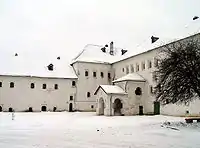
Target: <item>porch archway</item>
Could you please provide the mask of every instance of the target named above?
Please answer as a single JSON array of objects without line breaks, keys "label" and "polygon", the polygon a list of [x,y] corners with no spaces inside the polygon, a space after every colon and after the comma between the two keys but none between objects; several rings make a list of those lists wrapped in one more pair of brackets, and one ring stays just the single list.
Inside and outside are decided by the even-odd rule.
[{"label": "porch archway", "polygon": [[99,101],[99,115],[104,115],[104,102],[103,98],[100,98]]},{"label": "porch archway", "polygon": [[113,105],[114,111],[114,115],[122,115],[121,112],[121,108],[122,110],[123,105],[120,99],[118,98],[116,99],[115,100]]}]

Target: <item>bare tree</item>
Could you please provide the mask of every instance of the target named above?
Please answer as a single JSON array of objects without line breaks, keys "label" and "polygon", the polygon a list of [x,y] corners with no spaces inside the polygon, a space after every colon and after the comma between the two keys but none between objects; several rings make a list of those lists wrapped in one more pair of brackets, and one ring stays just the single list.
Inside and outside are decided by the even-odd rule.
[{"label": "bare tree", "polygon": [[161,52],[162,58],[159,59],[159,64],[156,71],[155,72],[158,80],[156,85],[155,90],[157,101],[161,102],[161,104],[176,103],[180,104],[184,103],[188,103],[195,99],[199,99],[200,97],[200,41],[196,39],[193,38],[193,39],[182,41],[175,42],[170,44],[163,47],[164,48]]}]

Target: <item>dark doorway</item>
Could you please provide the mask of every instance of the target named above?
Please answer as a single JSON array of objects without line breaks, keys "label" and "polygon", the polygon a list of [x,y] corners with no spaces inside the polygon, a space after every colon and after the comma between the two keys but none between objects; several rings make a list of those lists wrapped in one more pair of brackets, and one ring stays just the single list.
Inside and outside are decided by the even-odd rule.
[{"label": "dark doorway", "polygon": [[139,115],[143,115],[143,106],[139,106]]},{"label": "dark doorway", "polygon": [[160,102],[155,101],[154,104],[154,113],[155,115],[159,115],[160,113]]},{"label": "dark doorway", "polygon": [[53,112],[55,112],[57,108],[55,106],[53,109]]},{"label": "dark doorway", "polygon": [[34,112],[33,111],[32,107],[29,107],[28,111],[30,112]]},{"label": "dark doorway", "polygon": [[9,112],[13,112],[13,109],[11,108],[9,108]]},{"label": "dark doorway", "polygon": [[47,110],[46,106],[42,106],[41,109],[41,111],[47,111]]},{"label": "dark doorway", "polygon": [[99,101],[99,115],[104,115],[104,102],[103,98],[100,98]]},{"label": "dark doorway", "polygon": [[72,112],[73,110],[73,104],[71,102],[69,105],[69,112]]},{"label": "dark doorway", "polygon": [[122,115],[121,112],[122,107],[123,107],[120,99],[116,99],[114,102],[114,107],[113,105],[114,111],[114,115]]},{"label": "dark doorway", "polygon": [[0,112],[2,112],[2,106],[0,106]]}]

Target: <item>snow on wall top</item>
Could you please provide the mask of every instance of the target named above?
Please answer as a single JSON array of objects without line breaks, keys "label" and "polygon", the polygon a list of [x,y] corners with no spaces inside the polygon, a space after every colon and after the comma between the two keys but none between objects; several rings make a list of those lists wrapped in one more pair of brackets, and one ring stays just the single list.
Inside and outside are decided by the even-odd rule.
[{"label": "snow on wall top", "polygon": [[79,62],[86,62],[99,63],[110,64],[115,61],[121,57],[121,49],[119,48],[114,48],[114,50],[112,51],[114,51],[113,55],[110,55],[109,52],[110,51],[109,47],[106,48],[106,52],[104,52],[100,49],[104,47],[104,46],[90,44],[86,45],[82,51],[72,60],[72,63]]},{"label": "snow on wall top", "polygon": [[[11,53],[5,52],[1,53],[1,57],[0,61],[1,61],[0,75],[15,76],[41,77],[52,78],[77,78],[77,77],[74,71],[70,65],[70,64],[65,61],[65,59],[61,56],[59,60],[55,55],[48,56],[50,55],[45,54],[31,53],[33,54],[19,53],[18,52],[18,56],[15,56],[15,53]],[[49,71],[47,66],[50,64],[53,64],[53,71]]]},{"label": "snow on wall top", "polygon": [[146,81],[143,77],[136,73],[132,73],[128,74],[124,76],[113,81],[115,83],[116,82],[129,81],[138,81],[145,82]]},{"label": "snow on wall top", "polygon": [[105,93],[108,94],[127,94],[123,89],[118,86],[114,85],[100,85],[97,89],[94,94],[96,95],[99,89],[102,88]]}]

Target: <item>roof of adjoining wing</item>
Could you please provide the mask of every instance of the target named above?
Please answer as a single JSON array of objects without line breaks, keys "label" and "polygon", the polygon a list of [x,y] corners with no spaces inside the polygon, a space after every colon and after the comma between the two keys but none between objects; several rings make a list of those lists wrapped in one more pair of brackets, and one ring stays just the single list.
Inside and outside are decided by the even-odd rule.
[{"label": "roof of adjoining wing", "polygon": [[107,94],[119,94],[123,95],[127,94],[121,87],[114,85],[100,85],[97,89],[94,94],[96,95],[98,91],[100,88]]},{"label": "roof of adjoining wing", "polygon": [[145,82],[146,80],[140,75],[136,73],[132,73],[128,74],[124,76],[113,81],[115,83],[116,82],[129,81],[134,81]]},{"label": "roof of adjoining wing", "polygon": [[106,64],[110,64],[117,60],[118,59],[122,56],[121,53],[121,48],[115,48],[114,46],[114,55],[110,55],[109,52],[110,51],[109,47],[106,48],[106,52],[104,52],[100,49],[104,47],[104,46],[95,45],[91,44],[87,44],[89,45],[86,45],[82,51],[72,60],[72,63],[78,62],[82,62],[97,63]]},{"label": "roof of adjoining wing", "polygon": [[[21,76],[32,77],[53,78],[65,78],[63,79],[71,78],[77,78],[77,76],[74,71],[73,69],[65,59],[63,56],[60,56],[50,55],[50,53],[25,53],[27,52],[19,53],[13,53],[5,51],[2,51],[0,57],[0,62],[1,60],[0,67],[0,75],[3,76]],[[49,64],[53,64],[53,71],[48,70],[48,65],[51,65]]]}]

